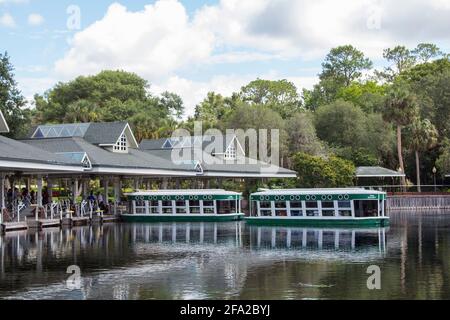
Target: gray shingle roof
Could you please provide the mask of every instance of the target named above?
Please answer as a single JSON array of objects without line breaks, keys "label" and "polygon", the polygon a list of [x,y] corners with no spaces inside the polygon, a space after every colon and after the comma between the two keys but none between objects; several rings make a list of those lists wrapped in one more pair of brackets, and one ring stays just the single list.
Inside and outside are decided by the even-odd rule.
[{"label": "gray shingle roof", "polygon": [[66,158],[62,156],[51,153],[34,146],[1,136],[0,137],[0,160],[15,161],[49,164],[68,165],[80,165],[72,160]]},{"label": "gray shingle roof", "polygon": [[[231,175],[236,174],[237,178],[241,174],[251,174],[257,176],[266,174],[267,175],[276,174],[285,175],[291,175],[295,178],[296,172],[280,167],[274,166],[270,167],[268,164],[261,161],[252,161],[248,158],[240,158],[239,161],[222,161],[221,158],[217,158],[205,152],[202,152],[202,159],[196,159],[192,153],[191,159],[199,160],[205,174],[212,173],[210,174],[219,173],[226,173]],[[165,160],[167,162],[172,162],[172,154],[172,150],[147,150],[145,152]],[[178,150],[173,150],[175,153]]]},{"label": "gray shingle roof", "polygon": [[[119,122],[95,123],[82,123],[60,124],[53,124],[43,125],[32,128],[28,136],[29,139],[54,138],[82,137],[87,141],[93,144],[104,144],[106,145],[115,144],[123,131],[127,125],[127,122],[121,121]],[[37,133],[36,137],[32,136]]]},{"label": "gray shingle roof", "polygon": [[109,122],[107,123],[91,123],[84,136],[85,140],[93,144],[114,144],[116,143],[127,124],[127,122]]},{"label": "gray shingle roof", "polygon": [[406,175],[399,172],[385,168],[377,166],[369,167],[365,166],[367,167],[358,167],[356,170],[356,176],[359,177],[402,177]]},{"label": "gray shingle roof", "polygon": [[91,162],[93,167],[108,167],[132,169],[151,169],[193,171],[195,167],[193,164],[176,164],[163,158],[135,149],[129,149],[129,153],[114,153],[92,144],[80,137],[71,137],[67,138],[37,139],[24,140],[25,143],[54,153],[69,152],[86,152]]}]

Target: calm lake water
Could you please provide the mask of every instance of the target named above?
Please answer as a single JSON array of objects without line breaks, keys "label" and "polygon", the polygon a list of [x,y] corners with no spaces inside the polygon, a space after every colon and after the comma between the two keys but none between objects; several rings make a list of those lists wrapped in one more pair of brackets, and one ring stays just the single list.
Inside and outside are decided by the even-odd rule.
[{"label": "calm lake water", "polygon": [[[421,213],[392,213],[390,228],[364,230],[263,227],[250,227],[243,222],[212,223],[114,224],[90,227],[80,227],[69,230],[49,229],[37,233],[31,232],[8,233],[0,238],[0,299],[381,299],[450,299],[450,214]],[[368,290],[366,283],[369,276],[366,271],[372,264],[381,268],[381,290]],[[80,267],[81,274],[80,283],[68,282],[67,268],[72,265]]]}]

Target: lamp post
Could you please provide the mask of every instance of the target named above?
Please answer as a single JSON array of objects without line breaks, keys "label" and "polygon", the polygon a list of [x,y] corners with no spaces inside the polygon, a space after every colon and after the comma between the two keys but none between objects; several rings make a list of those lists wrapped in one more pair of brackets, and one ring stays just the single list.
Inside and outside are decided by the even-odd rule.
[{"label": "lamp post", "polygon": [[436,174],[437,170],[435,166],[434,166],[432,170],[433,175],[434,179],[434,192],[436,192]]}]

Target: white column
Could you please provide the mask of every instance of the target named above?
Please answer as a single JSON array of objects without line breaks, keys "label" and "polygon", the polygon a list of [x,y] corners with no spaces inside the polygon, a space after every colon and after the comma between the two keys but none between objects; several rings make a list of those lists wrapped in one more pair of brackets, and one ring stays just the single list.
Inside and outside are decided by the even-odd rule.
[{"label": "white column", "polygon": [[338,201],[335,200],[334,203],[335,217],[338,217],[339,215],[338,205]]},{"label": "white column", "polygon": [[73,184],[73,189],[72,194],[73,198],[72,200],[75,205],[77,201],[78,187],[78,179],[74,179]]},{"label": "white column", "polygon": [[37,194],[37,203],[38,207],[41,207],[42,205],[42,186],[43,182],[42,177],[43,176],[39,175],[37,177],[37,189],[38,187]]},{"label": "white column", "polygon": [[271,213],[272,217],[275,217],[276,216],[275,207],[275,202],[273,201],[271,201]]},{"label": "white column", "polygon": [[105,205],[108,205],[109,203],[108,197],[109,185],[109,180],[110,179],[106,178],[104,180],[104,201]]},{"label": "white column", "polygon": [[53,194],[52,190],[53,192],[53,183],[51,178],[47,178],[47,184],[48,200],[49,204],[52,203],[53,199]]},{"label": "white column", "polygon": [[139,189],[139,180],[140,179],[136,178],[134,180],[134,187],[135,191],[138,191]]},{"label": "white column", "polygon": [[3,223],[3,211],[6,206],[5,195],[5,175],[3,172],[0,176],[0,224]]},{"label": "white column", "polygon": [[290,201],[288,201],[290,200],[286,201],[286,206],[287,216],[290,217],[291,215]]},{"label": "white column", "polygon": [[200,206],[200,214],[204,214],[203,201],[204,200],[199,200]]}]

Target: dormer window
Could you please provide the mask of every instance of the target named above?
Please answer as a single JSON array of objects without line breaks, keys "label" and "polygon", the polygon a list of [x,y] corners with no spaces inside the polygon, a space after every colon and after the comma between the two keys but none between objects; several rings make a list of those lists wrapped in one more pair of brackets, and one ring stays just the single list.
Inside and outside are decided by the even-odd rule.
[{"label": "dormer window", "polygon": [[116,152],[123,153],[127,153],[128,151],[128,145],[127,138],[125,132],[120,136],[120,137],[117,142],[113,147],[113,151]]},{"label": "dormer window", "polygon": [[234,145],[230,145],[226,151],[225,154],[225,160],[235,160],[236,158],[236,147]]}]

